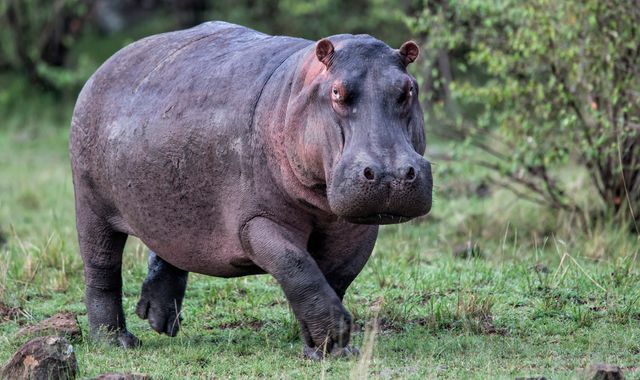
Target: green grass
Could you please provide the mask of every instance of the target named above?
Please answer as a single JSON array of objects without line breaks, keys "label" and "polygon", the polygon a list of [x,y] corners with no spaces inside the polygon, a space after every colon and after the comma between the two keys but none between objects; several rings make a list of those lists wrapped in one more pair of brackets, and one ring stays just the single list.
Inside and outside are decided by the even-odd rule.
[{"label": "green grass", "polygon": [[[640,379],[640,274],[637,261],[639,238],[611,225],[597,225],[585,234],[573,229],[568,215],[559,217],[492,187],[490,197],[478,198],[474,190],[486,175],[462,163],[440,163],[435,166],[436,197],[432,215],[419,221],[383,228],[372,258],[348,292],[345,301],[358,324],[352,340],[366,352],[359,361],[333,360],[317,363],[302,359],[297,325],[276,282],[269,275],[226,280],[191,274],[185,300],[183,328],[176,339],[158,335],[133,313],[145,272],[145,249],[135,238],[130,240],[125,251],[124,277],[125,309],[130,330],[144,341],[142,348],[128,351],[97,344],[86,338],[75,344],[81,378],[113,371],[147,373],[156,378],[393,378],[506,378],[540,375],[555,379],[574,378],[590,363],[607,362],[624,367],[626,377]],[[67,128],[53,128],[33,114],[33,126],[0,126],[0,229],[6,243],[0,247],[0,302],[21,310],[18,316],[0,323],[0,362],[5,362],[27,338],[15,336],[21,326],[41,320],[59,311],[77,312],[85,338],[88,334],[83,295],[82,268],[76,242],[71,178],[66,148]],[[468,259],[455,258],[451,250],[468,240],[478,243],[482,256]],[[377,333],[365,338],[365,331],[378,325]]]}]

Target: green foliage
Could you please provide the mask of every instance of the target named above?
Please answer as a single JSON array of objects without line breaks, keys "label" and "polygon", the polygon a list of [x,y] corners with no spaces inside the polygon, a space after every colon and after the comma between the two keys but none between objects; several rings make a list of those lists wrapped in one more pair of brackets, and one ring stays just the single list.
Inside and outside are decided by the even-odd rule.
[{"label": "green foliage", "polygon": [[304,2],[292,0],[271,0],[256,2],[251,0],[231,1],[233,0],[211,2],[211,11],[207,14],[213,19],[220,19],[253,27],[261,31],[272,34],[288,35],[316,40],[330,35],[344,33],[367,33],[383,40],[393,46],[398,47],[409,38],[409,31],[402,22],[397,4],[387,0],[357,0],[348,2],[337,0],[323,0],[311,2]]},{"label": "green foliage", "polygon": [[[0,22],[4,26],[0,34],[0,68],[9,68],[17,72],[24,72],[32,82],[51,90],[59,90],[82,83],[87,78],[87,73],[80,70],[69,69],[69,65],[66,61],[67,53],[79,34],[89,14],[90,6],[93,2],[88,0],[59,0],[55,1],[33,0],[9,0],[0,4]],[[80,68],[84,62],[80,62]]]},{"label": "green foliage", "polygon": [[581,214],[588,211],[589,205],[582,204],[568,191],[563,180],[553,173],[554,167],[577,161],[587,169],[605,208],[628,219],[630,210],[640,213],[640,68],[640,11],[636,2],[629,0],[550,1],[544,0],[527,1],[505,0],[487,2],[476,0],[451,0],[447,1],[426,1],[422,11],[407,19],[409,27],[423,38],[427,59],[423,61],[422,74],[426,83],[429,119],[462,136],[467,142],[483,148],[490,158],[473,157],[478,163],[493,169],[507,179],[503,184],[533,200]]}]

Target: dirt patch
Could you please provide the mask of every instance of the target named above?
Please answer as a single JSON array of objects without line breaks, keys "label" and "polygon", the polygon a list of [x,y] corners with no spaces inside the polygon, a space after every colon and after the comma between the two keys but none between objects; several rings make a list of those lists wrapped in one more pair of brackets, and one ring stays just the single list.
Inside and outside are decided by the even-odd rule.
[{"label": "dirt patch", "polygon": [[262,321],[256,320],[252,320],[250,321],[239,321],[223,323],[217,326],[213,327],[219,329],[223,330],[232,329],[247,328],[252,330],[257,331],[263,328],[264,324]]},{"label": "dirt patch", "polygon": [[462,259],[480,258],[484,256],[484,255],[478,243],[478,242],[470,240],[462,244],[455,245],[452,249],[453,256],[457,258]]},{"label": "dirt patch", "polygon": [[427,317],[423,318],[419,318],[410,322],[423,327],[435,330],[450,330],[454,329],[454,325],[450,322],[440,321],[436,320],[435,317]]},{"label": "dirt patch", "polygon": [[495,326],[492,313],[484,313],[459,317],[452,317],[446,320],[437,320],[433,317],[426,317],[407,321],[407,324],[412,324],[421,326],[436,330],[447,330],[466,329],[471,331],[476,334],[489,335],[497,335],[504,336],[508,335],[507,329],[498,327]]},{"label": "dirt patch", "polygon": [[[403,323],[399,322],[390,320],[383,317],[377,320],[377,331],[384,333],[399,333],[404,331]],[[355,333],[363,332],[367,330],[372,328],[373,324],[372,320],[365,322],[360,320],[356,320],[352,325],[352,332]],[[412,322],[406,322],[410,324]]]},{"label": "dirt patch", "polygon": [[381,332],[386,332],[399,333],[403,331],[405,331],[404,330],[403,326],[399,323],[394,321],[383,318],[381,318],[378,322],[378,327]]},{"label": "dirt patch", "polygon": [[549,274],[550,272],[549,268],[545,265],[540,263],[537,263],[537,264],[529,268],[537,273],[544,274]]},{"label": "dirt patch", "polygon": [[483,314],[479,319],[479,329],[482,334],[489,335],[500,335],[502,336],[507,335],[507,330],[502,328],[496,328],[494,324],[493,317],[491,313]]},{"label": "dirt patch", "polygon": [[0,303],[0,323],[10,321],[16,319],[18,319],[22,314],[21,310],[19,308],[15,307],[11,307],[1,302]]},{"label": "dirt patch", "polygon": [[144,374],[134,374],[126,373],[128,374],[116,373],[109,373],[107,374],[103,374],[96,377],[92,380],[152,380],[151,376]]}]

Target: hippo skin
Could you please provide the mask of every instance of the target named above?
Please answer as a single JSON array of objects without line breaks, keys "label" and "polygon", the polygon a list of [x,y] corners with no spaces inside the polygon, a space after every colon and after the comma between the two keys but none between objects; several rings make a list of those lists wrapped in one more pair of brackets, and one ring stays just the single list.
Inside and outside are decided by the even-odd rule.
[{"label": "hippo skin", "polygon": [[356,352],[349,344],[352,318],[341,302],[346,290],[364,266],[372,252],[380,224],[400,223],[430,212],[432,181],[430,163],[423,157],[425,146],[423,114],[418,101],[418,85],[405,68],[418,57],[418,46],[410,40],[397,50],[368,35],[336,35],[316,42],[298,38],[271,36],[225,22],[208,22],[190,29],[151,36],[126,46],[103,64],[84,86],[78,98],[71,124],[70,145],[79,245],[84,265],[87,311],[92,336],[129,348],[141,344],[126,328],[122,302],[122,252],[128,235],[136,236],[150,249],[148,278],[144,281],[136,313],[157,331],[174,337],[179,328],[180,311],[190,271],[224,278],[269,273],[279,282],[300,324],[305,355],[316,359],[327,353],[344,354]]}]

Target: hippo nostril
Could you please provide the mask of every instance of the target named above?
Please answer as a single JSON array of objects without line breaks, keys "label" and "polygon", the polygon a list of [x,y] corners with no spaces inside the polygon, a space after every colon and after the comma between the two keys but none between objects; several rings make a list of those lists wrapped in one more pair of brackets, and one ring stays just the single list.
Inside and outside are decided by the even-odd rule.
[{"label": "hippo nostril", "polygon": [[367,180],[372,181],[375,179],[375,174],[373,170],[369,167],[366,167],[364,170],[364,175]]},{"label": "hippo nostril", "polygon": [[414,179],[415,179],[416,173],[415,175],[415,170],[413,167],[409,167],[409,168],[406,173],[405,178],[410,181]]}]

